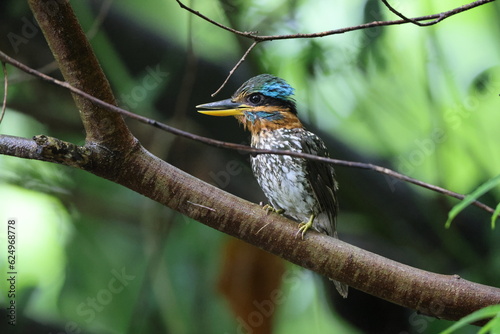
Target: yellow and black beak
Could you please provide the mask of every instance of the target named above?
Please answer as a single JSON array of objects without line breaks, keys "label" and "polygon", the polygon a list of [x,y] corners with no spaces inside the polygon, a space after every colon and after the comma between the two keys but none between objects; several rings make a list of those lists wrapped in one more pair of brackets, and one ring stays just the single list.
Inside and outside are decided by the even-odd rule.
[{"label": "yellow and black beak", "polygon": [[233,116],[244,115],[243,111],[250,109],[251,106],[244,104],[233,102],[230,98],[225,100],[219,101],[200,105],[196,106],[198,112],[204,114],[214,116]]}]

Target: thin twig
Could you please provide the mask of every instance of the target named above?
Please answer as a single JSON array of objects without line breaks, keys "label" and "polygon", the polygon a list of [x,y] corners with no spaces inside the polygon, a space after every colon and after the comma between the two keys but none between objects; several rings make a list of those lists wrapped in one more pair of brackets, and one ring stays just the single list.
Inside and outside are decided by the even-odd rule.
[{"label": "thin twig", "polygon": [[252,49],[259,43],[258,41],[254,41],[247,50],[241,58],[237,63],[231,70],[225,80],[219,88],[212,94],[210,95],[213,97],[219,93],[226,84],[230,78],[236,70],[243,62]]},{"label": "thin twig", "polygon": [[[323,37],[363,29],[374,27],[396,25],[410,23],[414,21],[419,22],[419,21],[438,20],[438,22],[457,14],[485,4],[496,0],[479,0],[441,13],[411,18],[405,18],[401,20],[385,21],[375,21],[355,26],[354,26],[315,33],[305,34],[270,35],[266,36],[259,35],[255,32],[243,32],[226,26],[211,19],[197,11],[190,8],[183,4],[180,0],[176,0],[181,7],[197,16],[218,27],[243,37],[249,38],[259,42],[273,40],[293,39],[302,38],[312,38]],[[431,24],[437,23],[436,21]]]},{"label": "thin twig", "polygon": [[249,37],[253,38],[254,37],[256,32],[242,32],[232,28],[226,26],[215,21],[204,15],[198,11],[194,10],[187,6],[183,4],[180,0],[176,0],[176,1],[180,6],[180,7],[205,20],[220,28],[228,31],[241,36]]},{"label": "thin twig", "polygon": [[6,67],[6,63],[2,61],[2,66],[4,77],[4,93],[1,111],[0,114],[0,125],[2,121],[6,110],[7,101],[8,89],[8,72]]},{"label": "thin twig", "polygon": [[[267,150],[254,148],[244,145],[220,141],[190,133],[133,113],[98,99],[72,86],[66,82],[63,82],[30,68],[0,51],[0,60],[16,67],[25,72],[36,76],[51,83],[68,89],[73,93],[83,97],[102,107],[112,111],[173,134],[204,143],[211,146],[246,152],[254,154],[267,154],[286,155],[294,157],[318,161],[336,165],[371,170],[410,183],[452,197],[463,200],[466,196],[455,192],[418,180],[387,168],[367,163],[348,161],[335,159],[297,152],[278,150]],[[484,210],[489,213],[494,213],[494,209],[476,200],[472,204]]]},{"label": "thin twig", "polygon": [[112,4],[113,4],[114,0],[105,0],[107,1],[103,1],[98,13],[91,26],[86,33],[87,39],[92,40],[95,36],[101,27],[104,21],[107,17],[109,13]]},{"label": "thin twig", "polygon": [[[382,0],[386,7],[403,20],[383,21],[375,21],[355,26],[315,33],[305,34],[272,35],[266,36],[258,35],[258,32],[244,32],[226,26],[183,4],[180,0],[176,0],[180,7],[210,23],[222,29],[243,37],[253,39],[254,42],[230,72],[221,86],[212,95],[213,98],[225,85],[234,72],[245,59],[251,50],[260,42],[274,40],[294,39],[305,38],[316,38],[339,34],[357,30],[370,28],[374,27],[396,25],[410,23],[420,26],[428,26],[433,25],[449,17],[496,0],[479,0],[441,13],[411,18],[406,17],[391,6],[386,0]],[[427,21],[432,20],[431,22],[422,23],[418,21]]]},{"label": "thin twig", "polygon": [[409,22],[421,27],[433,25],[441,21],[448,16],[441,15],[436,19],[432,21],[424,23],[419,22],[414,19],[406,17],[405,15],[398,11],[393,7],[389,4],[387,0],[381,0],[388,9],[396,15],[400,17],[402,19]]}]

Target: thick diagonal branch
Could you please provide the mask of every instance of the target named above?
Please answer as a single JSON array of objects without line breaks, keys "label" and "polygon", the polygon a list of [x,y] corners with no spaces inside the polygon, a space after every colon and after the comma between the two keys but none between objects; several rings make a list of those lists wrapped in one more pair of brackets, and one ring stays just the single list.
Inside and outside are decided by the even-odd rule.
[{"label": "thick diagonal branch", "polygon": [[[85,154],[86,164],[78,166],[99,176],[113,181],[144,195],[208,226],[252,244],[301,266],[317,272],[323,275],[346,283],[352,287],[400,305],[416,310],[421,313],[449,320],[456,320],[476,310],[486,306],[500,303],[500,289],[471,282],[454,275],[441,275],[414,268],[388,259],[330,237],[311,231],[307,233],[306,239],[302,240],[296,236],[297,224],[277,214],[269,214],[258,205],[253,204],[199,180],[152,155],[139,145],[124,160],[114,160],[112,165],[108,165],[95,154]],[[4,136],[0,136],[0,154],[9,153],[8,148],[14,144],[22,157],[62,163],[59,153],[65,154],[65,144],[45,137],[38,137],[33,140]],[[72,146],[70,151],[81,152]],[[75,161],[69,156],[70,162]]]},{"label": "thick diagonal branch", "polygon": [[[108,81],[102,70],[88,41],[68,1],[64,0],[55,1],[51,0],[28,0],[30,7],[47,41],[65,79],[70,85],[111,104],[115,104],[115,100]],[[134,138],[128,130],[122,117],[105,109],[78,95],[73,95],[77,107],[80,113],[86,133],[86,139],[88,143],[103,145],[118,150],[134,144]]]}]

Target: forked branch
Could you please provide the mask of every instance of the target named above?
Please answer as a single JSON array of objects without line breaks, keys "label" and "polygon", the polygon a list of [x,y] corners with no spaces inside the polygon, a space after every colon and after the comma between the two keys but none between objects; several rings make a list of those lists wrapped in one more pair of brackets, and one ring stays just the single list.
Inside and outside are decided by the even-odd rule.
[{"label": "forked branch", "polygon": [[336,29],[313,33],[302,33],[278,35],[260,35],[256,32],[240,31],[224,25],[187,6],[179,0],[176,0],[180,7],[208,22],[220,28],[245,38],[252,39],[254,42],[247,50],[241,58],[232,69],[221,86],[212,96],[216,95],[224,86],[235,71],[241,64],[250,52],[258,43],[275,40],[298,39],[306,39],[322,37],[340,34],[353,31],[376,27],[396,25],[411,23],[423,27],[433,25],[440,22],[449,17],[483,5],[496,0],[478,0],[462,6],[446,11],[440,13],[409,18],[398,11],[385,0],[381,0],[389,10],[401,18],[400,20],[376,21],[353,26]]}]

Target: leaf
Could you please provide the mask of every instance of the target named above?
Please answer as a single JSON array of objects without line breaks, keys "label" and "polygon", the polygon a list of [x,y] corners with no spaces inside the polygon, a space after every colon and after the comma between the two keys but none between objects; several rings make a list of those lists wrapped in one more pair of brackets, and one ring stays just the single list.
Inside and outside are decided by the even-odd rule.
[{"label": "leaf", "polygon": [[[489,180],[481,185],[475,190],[470,194],[465,197],[461,202],[456,205],[450,210],[448,214],[448,218],[445,224],[445,227],[448,228],[451,226],[451,221],[463,210],[478,198],[491,189],[500,183],[500,175],[499,175]],[[497,210],[495,210],[495,214],[499,210],[497,206]],[[496,214],[493,216],[496,217]],[[491,222],[494,224],[494,221]]]},{"label": "leaf", "polygon": [[499,202],[491,218],[491,226],[493,230],[495,228],[495,224],[496,220],[500,214],[500,202]]},{"label": "leaf", "polygon": [[494,334],[498,334],[500,331],[500,319],[498,313],[497,316],[492,319],[486,324],[484,325],[478,333],[479,334],[485,334],[489,332],[489,333]]},{"label": "leaf", "polygon": [[[486,324],[483,329],[489,330],[494,326],[498,325],[498,321],[500,313],[500,305],[492,305],[476,311],[464,317],[448,328],[439,334],[448,334],[453,332],[460,328],[461,328],[471,323],[488,318],[494,318]],[[479,333],[483,333],[482,329]]]}]

